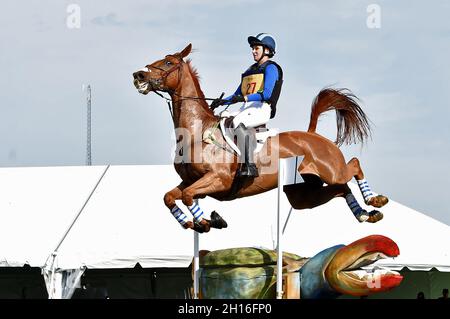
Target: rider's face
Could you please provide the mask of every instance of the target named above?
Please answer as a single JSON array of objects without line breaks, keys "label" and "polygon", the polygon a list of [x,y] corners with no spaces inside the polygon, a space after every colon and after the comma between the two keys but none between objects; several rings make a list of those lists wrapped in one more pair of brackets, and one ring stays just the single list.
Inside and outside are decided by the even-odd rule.
[{"label": "rider's face", "polygon": [[260,45],[255,45],[253,46],[252,47],[252,53],[254,60],[255,61],[257,62],[262,57],[264,50],[263,52],[263,47]]}]

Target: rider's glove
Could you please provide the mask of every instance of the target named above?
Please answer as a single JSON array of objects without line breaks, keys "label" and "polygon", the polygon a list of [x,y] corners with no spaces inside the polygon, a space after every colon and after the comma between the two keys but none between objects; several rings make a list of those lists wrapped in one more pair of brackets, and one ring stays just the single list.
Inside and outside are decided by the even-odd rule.
[{"label": "rider's glove", "polygon": [[227,100],[223,100],[223,99],[218,98],[213,100],[210,106],[210,109],[214,111],[216,108],[220,106],[226,104],[224,103],[228,102]]},{"label": "rider's glove", "polygon": [[232,104],[240,102],[245,102],[245,100],[244,96],[240,95],[233,95],[231,99],[230,100],[230,104]]}]

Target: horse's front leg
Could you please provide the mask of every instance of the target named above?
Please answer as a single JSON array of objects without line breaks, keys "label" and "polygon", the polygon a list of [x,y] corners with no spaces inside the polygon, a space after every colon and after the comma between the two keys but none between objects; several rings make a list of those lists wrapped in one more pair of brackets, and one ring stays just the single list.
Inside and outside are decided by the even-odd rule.
[{"label": "horse's front leg", "polygon": [[193,200],[196,198],[203,197],[210,194],[227,190],[229,187],[229,183],[225,183],[216,173],[209,172],[190,186],[186,187],[182,192],[182,203],[187,206],[194,218],[195,223],[193,229],[199,232],[208,232],[211,227],[220,229],[227,227],[227,224],[214,210],[211,214],[211,221],[203,218],[204,213],[198,203],[198,200]]},{"label": "horse's front leg", "polygon": [[180,208],[176,204],[176,200],[181,200],[182,198],[183,190],[187,187],[183,182],[176,187],[164,195],[164,202],[171,212],[171,213],[180,224],[183,228],[188,229],[188,228],[193,229],[194,227],[194,223],[188,220],[188,218]]}]

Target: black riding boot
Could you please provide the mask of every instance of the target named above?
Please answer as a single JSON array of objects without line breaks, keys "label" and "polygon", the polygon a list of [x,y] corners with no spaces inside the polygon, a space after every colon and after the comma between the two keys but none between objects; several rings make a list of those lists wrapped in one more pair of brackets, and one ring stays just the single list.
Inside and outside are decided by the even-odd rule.
[{"label": "black riding boot", "polygon": [[240,161],[241,165],[238,175],[244,177],[258,177],[258,171],[256,166],[254,162],[254,150],[256,146],[256,139],[255,134],[253,128],[247,129],[244,124],[240,123],[235,130],[236,135],[238,140],[238,144],[241,154]]}]

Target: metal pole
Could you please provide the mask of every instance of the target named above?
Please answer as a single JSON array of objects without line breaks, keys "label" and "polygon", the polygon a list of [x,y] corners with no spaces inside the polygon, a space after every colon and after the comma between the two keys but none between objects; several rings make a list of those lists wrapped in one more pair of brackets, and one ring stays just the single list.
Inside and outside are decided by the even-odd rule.
[{"label": "metal pole", "polygon": [[195,230],[194,233],[194,281],[194,299],[198,299],[199,295],[199,235]]},{"label": "metal pole", "polygon": [[55,295],[55,270],[56,266],[55,266],[57,254],[55,251],[51,256],[52,260],[50,270],[50,284],[48,294],[48,299],[54,299]]},{"label": "metal pole", "polygon": [[282,252],[281,241],[282,237],[281,224],[281,200],[282,192],[284,181],[284,162],[280,157],[278,165],[278,195],[277,202],[278,200],[277,215],[277,264],[276,287],[276,299],[283,299],[282,274]]},{"label": "metal pole", "polygon": [[92,196],[97,188],[104,177],[110,166],[111,165],[108,165],[103,172],[94,187],[91,191],[89,195],[83,204],[81,208],[73,220],[61,239],[56,247],[53,252],[54,254],[56,253],[70,231],[83,211]]},{"label": "metal pole", "polygon": [[61,239],[58,243],[52,254],[48,257],[45,263],[44,268],[46,268],[50,257],[52,260],[51,268],[50,270],[51,274],[50,283],[49,299],[53,299],[54,295],[55,269],[55,264],[58,251],[63,242],[74,225],[86,206],[92,196],[105,175],[108,170],[110,166],[109,164],[105,169],[86,200],[66,231]]},{"label": "metal pole", "polygon": [[[199,233],[195,231],[194,232],[194,260],[193,264],[194,270],[193,268],[194,274],[194,284],[193,282],[194,288],[194,299],[198,299],[199,297]],[[198,203],[198,200],[194,200],[194,201]]]},{"label": "metal pole", "polygon": [[87,146],[86,159],[86,165],[88,165],[88,166],[92,165],[91,148],[91,87],[89,84],[87,87],[87,143],[86,148]]}]

